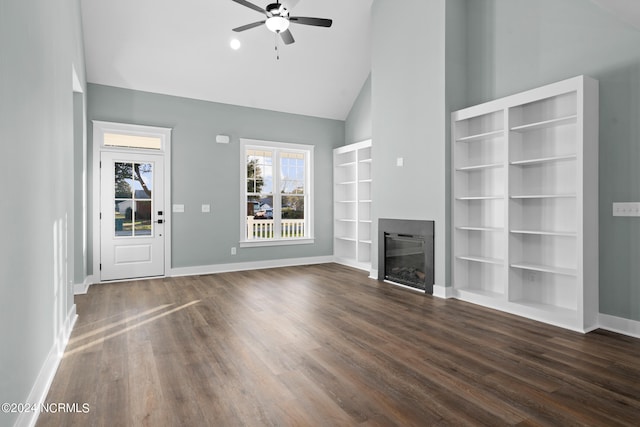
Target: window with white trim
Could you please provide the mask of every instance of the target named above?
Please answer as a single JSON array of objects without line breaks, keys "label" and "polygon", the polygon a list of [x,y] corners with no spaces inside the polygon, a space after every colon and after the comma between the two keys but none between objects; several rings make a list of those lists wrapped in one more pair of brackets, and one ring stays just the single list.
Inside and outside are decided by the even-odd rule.
[{"label": "window with white trim", "polygon": [[241,246],[263,246],[281,244],[311,243],[313,238],[312,208],[313,204],[312,168],[313,162],[313,146],[297,144],[241,139],[241,176],[242,200],[241,213],[242,219]]}]

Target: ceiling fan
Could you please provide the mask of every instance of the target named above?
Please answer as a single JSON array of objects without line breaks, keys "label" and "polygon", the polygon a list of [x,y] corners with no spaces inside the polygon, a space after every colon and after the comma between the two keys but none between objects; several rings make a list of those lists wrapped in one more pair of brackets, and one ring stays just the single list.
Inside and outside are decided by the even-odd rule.
[{"label": "ceiling fan", "polygon": [[258,12],[265,14],[266,19],[232,29],[236,32],[244,31],[265,24],[268,29],[273,32],[280,35],[284,43],[287,45],[294,43],[295,41],[288,27],[290,23],[294,23],[313,26],[326,27],[331,27],[332,23],[331,19],[307,17],[299,17],[289,16],[289,10],[282,4],[278,0],[274,3],[268,4],[264,10],[258,6],[245,0],[231,0],[237,3],[245,6]]}]

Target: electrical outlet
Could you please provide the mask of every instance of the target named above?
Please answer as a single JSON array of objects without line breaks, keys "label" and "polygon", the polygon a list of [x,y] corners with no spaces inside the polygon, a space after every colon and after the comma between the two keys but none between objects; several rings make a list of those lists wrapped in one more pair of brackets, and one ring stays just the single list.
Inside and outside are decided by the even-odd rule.
[{"label": "electrical outlet", "polygon": [[231,255],[236,255],[237,251],[236,252],[236,247],[231,247]]}]

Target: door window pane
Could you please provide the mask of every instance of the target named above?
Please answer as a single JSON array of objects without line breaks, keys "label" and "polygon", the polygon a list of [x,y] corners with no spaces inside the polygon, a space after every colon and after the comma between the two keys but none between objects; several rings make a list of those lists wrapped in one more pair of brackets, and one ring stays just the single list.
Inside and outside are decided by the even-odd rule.
[{"label": "door window pane", "polygon": [[132,200],[115,200],[115,236],[123,237],[132,235],[132,221],[131,221],[133,209],[132,208]]},{"label": "door window pane", "polygon": [[135,194],[135,198],[139,200],[144,199],[151,199],[152,193],[152,164],[144,163],[145,164],[135,163],[133,165],[133,174]]},{"label": "door window pane", "polygon": [[132,198],[133,194],[133,173],[132,164],[130,163],[115,162],[114,166],[115,170],[115,198]]},{"label": "door window pane", "polygon": [[135,211],[134,232],[135,236],[150,236],[152,231],[152,220],[151,222],[152,202],[150,201],[139,201],[135,200]]}]

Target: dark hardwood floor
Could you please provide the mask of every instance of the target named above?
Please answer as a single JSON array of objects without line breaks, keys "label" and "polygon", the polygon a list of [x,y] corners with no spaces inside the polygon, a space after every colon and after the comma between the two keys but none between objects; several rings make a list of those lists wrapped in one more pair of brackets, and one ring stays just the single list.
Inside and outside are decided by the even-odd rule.
[{"label": "dark hardwood floor", "polygon": [[96,285],[76,300],[80,316],[46,402],[89,403],[89,413],[41,413],[37,426],[320,426],[545,425],[640,426],[640,340],[600,330],[583,335],[459,301],[432,298],[367,278],[365,273],[335,264]]}]

